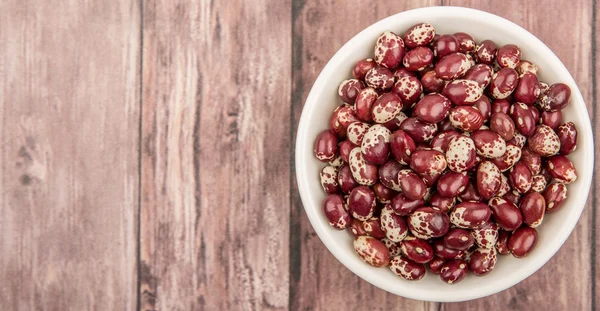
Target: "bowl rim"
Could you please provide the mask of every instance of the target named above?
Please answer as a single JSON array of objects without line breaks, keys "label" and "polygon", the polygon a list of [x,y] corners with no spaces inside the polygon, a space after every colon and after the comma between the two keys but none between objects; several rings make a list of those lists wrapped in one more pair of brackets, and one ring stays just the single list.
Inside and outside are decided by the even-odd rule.
[{"label": "bowl rim", "polygon": [[[479,288],[473,291],[460,291],[452,295],[441,296],[421,291],[399,293],[389,288],[374,275],[370,274],[368,270],[347,261],[340,253],[342,246],[332,239],[326,238],[326,228],[318,220],[321,215],[311,212],[306,208],[307,204],[314,204],[308,185],[311,181],[316,182],[303,167],[308,160],[303,146],[307,138],[310,125],[308,115],[312,115],[317,106],[316,98],[323,90],[324,81],[351,51],[356,44],[376,37],[381,33],[378,29],[394,20],[409,14],[436,14],[451,15],[455,14],[467,19],[473,19],[490,24],[499,24],[506,28],[508,32],[518,31],[538,49],[542,50],[546,56],[554,63],[560,64],[558,69],[559,75],[572,88],[571,103],[583,104],[583,110],[587,112],[584,99],[574,79],[562,61],[537,37],[522,27],[511,21],[491,13],[475,9],[452,6],[434,6],[403,11],[380,20],[362,30],[343,45],[329,60],[313,84],[303,107],[296,135],[295,160],[296,179],[302,202],[305,211],[313,228],[323,243],[339,262],[359,277],[377,287],[393,294],[408,298],[426,301],[449,302],[464,301],[488,296],[505,290],[524,280],[533,274],[551,259],[562,246],[574,229],[584,209],[591,185],[594,163],[594,154],[584,154],[583,175],[578,177],[582,191],[587,189],[587,195],[577,198],[577,211],[572,213],[566,220],[558,233],[560,243],[549,245],[546,251],[547,257],[543,260],[529,265],[529,269],[523,275],[507,280],[497,287]],[[578,139],[582,140],[594,150],[593,134],[590,119],[578,117],[582,120],[586,120],[578,128],[580,134]],[[591,172],[586,172],[589,167]]]}]

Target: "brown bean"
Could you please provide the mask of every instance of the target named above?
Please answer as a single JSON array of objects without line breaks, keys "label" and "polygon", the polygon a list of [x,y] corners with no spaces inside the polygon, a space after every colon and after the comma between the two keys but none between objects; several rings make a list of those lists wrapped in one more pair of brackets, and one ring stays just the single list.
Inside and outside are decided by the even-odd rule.
[{"label": "brown bean", "polygon": [[406,197],[412,200],[418,200],[423,198],[425,194],[426,190],[426,186],[422,179],[415,173],[411,170],[406,169],[402,170],[398,173],[398,177],[402,191]]},{"label": "brown bean", "polygon": [[434,257],[427,265],[432,273],[435,275],[439,275],[441,270],[441,269],[445,263],[445,260],[441,258],[437,257]]},{"label": "brown bean", "polygon": [[510,231],[515,230],[521,226],[522,222],[522,215],[516,205],[502,198],[494,197],[488,203],[490,208],[492,212],[492,217],[499,227],[505,230]]},{"label": "brown bean", "polygon": [[453,138],[461,135],[460,133],[454,130],[449,130],[447,131],[441,132],[436,135],[431,141],[430,143],[430,147],[434,150],[436,150],[444,153],[447,151],[449,143]]},{"label": "brown bean", "polygon": [[495,266],[497,259],[496,250],[493,248],[479,248],[473,252],[470,259],[469,264],[470,271],[477,276],[482,276],[490,272]]},{"label": "brown bean", "polygon": [[349,163],[350,169],[352,173],[352,177],[360,184],[369,186],[375,184],[377,180],[377,176],[378,170],[376,165],[367,162],[363,156],[362,152],[360,147],[355,147],[351,152],[349,158]]},{"label": "brown bean", "polygon": [[347,137],[349,141],[356,145],[361,145],[363,139],[368,130],[369,130],[370,126],[368,123],[358,122],[353,122],[348,126],[347,131]]},{"label": "brown bean", "polygon": [[573,164],[566,156],[560,155],[556,155],[549,158],[547,162],[547,167],[550,174],[554,179],[555,181],[566,184],[569,184],[573,182],[577,179],[577,172]]},{"label": "brown bean", "polygon": [[411,71],[403,67],[398,67],[394,72],[394,76],[396,81],[404,77],[418,77],[417,73],[413,71]]},{"label": "brown bean", "polygon": [[436,150],[416,150],[411,157],[410,166],[416,173],[422,176],[434,176],[439,175],[447,168],[447,163],[444,154]]},{"label": "brown bean", "polygon": [[393,242],[401,242],[407,236],[408,232],[408,228],[406,218],[402,216],[397,215],[392,208],[390,204],[386,204],[381,211],[381,227],[385,233],[387,239]]},{"label": "brown bean", "polygon": [[448,34],[444,34],[439,37],[433,41],[433,47],[434,55],[437,59],[441,59],[445,56],[459,51],[459,43],[456,37]]},{"label": "brown bean", "polygon": [[502,157],[489,160],[493,163],[499,168],[501,172],[507,171],[514,166],[514,164],[518,162],[522,155],[521,148],[510,143],[506,143],[506,151]]},{"label": "brown bean", "polygon": [[486,122],[490,119],[492,112],[491,102],[489,98],[485,95],[482,95],[473,105],[473,107],[479,110],[483,117],[484,121],[485,122]]},{"label": "brown bean", "polygon": [[407,30],[404,36],[404,42],[408,48],[412,49],[421,46],[425,46],[432,42],[434,38],[436,33],[435,28],[431,24],[427,23],[420,23],[415,25],[414,25]]},{"label": "brown bean", "polygon": [[517,86],[513,93],[514,99],[519,102],[522,102],[528,105],[532,104],[537,100],[541,93],[537,76],[533,73],[526,73],[521,75]]},{"label": "brown bean", "polygon": [[458,173],[466,171],[470,169],[476,165],[476,150],[475,145],[472,139],[468,137],[460,135],[454,138],[449,142],[446,154],[447,165],[449,169],[453,171]]},{"label": "brown bean", "polygon": [[367,233],[364,229],[363,225],[363,222],[352,218],[352,219],[348,227],[347,227],[353,236],[356,237],[364,235],[367,235]]},{"label": "brown bean", "polygon": [[453,126],[462,130],[466,132],[471,132],[476,130],[480,128],[483,124],[483,117],[478,109],[470,106],[456,106],[450,110],[449,119]]},{"label": "brown bean", "polygon": [[434,256],[434,252],[432,246],[425,240],[410,236],[408,236],[401,242],[400,247],[402,255],[408,259],[414,262],[423,264],[428,262],[432,260]]},{"label": "brown bean", "polygon": [[403,62],[404,67],[412,71],[421,71],[425,69],[432,64],[434,56],[433,55],[433,51],[427,47],[420,46],[410,50],[404,55]]},{"label": "brown bean", "polygon": [[320,178],[322,187],[326,194],[334,194],[339,192],[340,188],[337,180],[338,178],[338,169],[333,166],[325,166],[320,172]]},{"label": "brown bean", "polygon": [[526,60],[521,60],[517,65],[516,69],[520,76],[524,75],[526,73],[531,73],[535,75],[537,75],[538,69],[538,67],[534,64]]},{"label": "brown bean", "polygon": [[510,184],[511,184],[512,188],[522,194],[528,192],[531,187],[532,179],[532,175],[531,171],[523,161],[519,161],[511,168],[508,175]]},{"label": "brown bean", "polygon": [[494,248],[498,240],[498,226],[494,221],[490,220],[484,224],[480,227],[472,230],[471,234],[473,237],[476,244],[481,248]]},{"label": "brown bean", "polygon": [[408,218],[409,229],[414,236],[424,239],[428,239],[445,235],[448,231],[450,227],[449,216],[442,212],[429,207],[420,207],[413,212]]},{"label": "brown bean", "polygon": [[375,194],[372,189],[366,186],[361,185],[354,188],[350,193],[348,199],[348,207],[351,214],[353,218],[363,221],[370,219],[373,215],[375,210],[376,200]]},{"label": "brown bean", "polygon": [[511,95],[518,85],[519,79],[518,73],[514,69],[510,68],[503,68],[497,72],[493,74],[489,89],[492,97],[496,99],[504,99]]},{"label": "brown bean", "polygon": [[493,70],[491,66],[484,64],[476,64],[467,71],[462,79],[471,80],[477,83],[482,88],[486,88],[492,80]]},{"label": "brown bean", "polygon": [[338,94],[341,100],[346,103],[350,104],[354,104],[357,96],[361,90],[365,87],[362,81],[355,79],[349,79],[341,82],[338,88]]},{"label": "brown bean", "polygon": [[402,165],[400,165],[396,160],[390,159],[380,166],[378,170],[378,174],[380,182],[385,186],[395,191],[401,191],[401,190],[398,178],[398,172],[402,169]]},{"label": "brown bean", "polygon": [[504,155],[506,151],[506,144],[504,140],[500,135],[490,130],[477,130],[471,134],[471,138],[475,145],[478,154],[484,157],[489,158],[498,158]]},{"label": "brown bean", "polygon": [[342,230],[346,228],[350,223],[351,219],[349,214],[346,210],[344,206],[345,202],[342,196],[338,194],[330,194],[325,197],[322,203],[322,209],[324,214],[328,220],[330,226],[336,229]]},{"label": "brown bean", "polygon": [[494,61],[497,48],[496,44],[490,40],[483,40],[475,49],[475,57],[477,62],[486,64],[491,65]]},{"label": "brown bean", "polygon": [[380,182],[378,182],[372,186],[372,188],[375,194],[377,201],[377,202],[384,203],[390,203],[393,198],[399,193],[387,187]]},{"label": "brown bean", "polygon": [[575,124],[572,122],[568,122],[561,125],[557,128],[556,133],[559,139],[560,143],[560,149],[559,151],[561,155],[566,155],[570,154],[576,150],[577,144],[577,137],[578,133]]},{"label": "brown bean", "polygon": [[521,199],[521,195],[518,191],[514,190],[512,191],[510,191],[503,196],[502,198],[510,202],[515,205],[518,205]]},{"label": "brown bean", "polygon": [[353,177],[349,165],[342,165],[338,171],[338,176],[337,180],[340,188],[344,193],[350,193],[353,189],[359,185]]},{"label": "brown bean", "polygon": [[435,71],[437,76],[445,80],[449,80],[456,79],[462,76],[470,69],[471,65],[466,55],[462,53],[454,53],[444,56],[435,66]]},{"label": "brown bean", "polygon": [[392,72],[388,69],[384,67],[379,66],[375,66],[366,73],[365,78],[365,82],[368,86],[378,90],[386,91],[392,88],[394,81],[394,76]]},{"label": "brown bean", "polygon": [[416,209],[425,205],[425,202],[422,197],[421,199],[414,200],[407,198],[404,194],[400,193],[393,198],[390,205],[395,213],[401,216],[407,216],[411,214]]},{"label": "brown bean", "polygon": [[528,145],[531,150],[532,151],[544,157],[548,157],[554,155],[558,153],[560,149],[560,142],[559,138],[555,132],[549,127],[545,125],[538,125],[535,131],[532,136],[528,140]]},{"label": "brown bean", "polygon": [[508,44],[501,47],[497,50],[496,56],[496,60],[498,65],[503,68],[516,68],[518,63],[520,62],[521,51],[516,45],[512,44]]},{"label": "brown bean", "polygon": [[438,130],[436,123],[430,123],[424,122],[415,117],[411,117],[403,121],[400,127],[400,129],[407,133],[416,143],[421,143],[429,141],[435,136]]},{"label": "brown bean", "polygon": [[541,114],[539,110],[539,109],[534,106],[529,106],[530,111],[534,120],[534,122],[539,123],[539,121],[541,118]]},{"label": "brown bean", "polygon": [[532,180],[532,185],[530,191],[535,192],[539,192],[539,193],[543,192],[547,185],[547,182],[544,176],[540,175],[533,175]]},{"label": "brown bean", "polygon": [[327,162],[332,160],[335,158],[337,151],[337,138],[333,131],[328,130],[324,130],[318,134],[314,144],[314,148],[313,151],[316,158],[322,162]]},{"label": "brown bean", "polygon": [[499,190],[496,195],[497,196],[501,197],[503,196],[511,190],[508,180],[508,179],[503,173],[501,176],[501,185]]},{"label": "brown bean", "polygon": [[397,275],[406,280],[414,281],[422,279],[426,273],[425,265],[416,263],[409,260],[400,256],[397,256],[392,258],[389,266],[392,272]]},{"label": "brown bean", "polygon": [[356,98],[355,105],[356,117],[360,120],[365,122],[369,122],[373,120],[372,108],[379,95],[373,88],[369,87],[362,89],[359,93]]},{"label": "brown bean", "polygon": [[436,257],[442,258],[446,260],[461,259],[463,259],[465,255],[466,251],[450,248],[445,245],[442,239],[435,239],[432,243],[432,244],[434,251]]},{"label": "brown bean", "polygon": [[546,206],[545,200],[542,194],[536,192],[532,192],[525,195],[522,199],[520,203],[519,208],[523,216],[523,222],[531,228],[535,228],[539,226],[543,220],[545,212]]},{"label": "brown bean", "polygon": [[474,81],[461,79],[457,79],[450,82],[443,88],[442,93],[445,96],[454,104],[459,106],[462,105],[473,105],[481,98],[483,93],[483,89]]},{"label": "brown bean", "polygon": [[454,284],[458,283],[463,280],[466,275],[468,271],[468,263],[463,260],[452,260],[445,263],[442,267],[440,271],[440,278],[445,282],[449,284]]},{"label": "brown bean", "polygon": [[346,132],[347,128],[351,123],[355,122],[360,121],[355,114],[354,107],[350,105],[342,105],[335,109],[330,119],[330,129],[334,131],[338,138],[342,138],[346,136]]},{"label": "brown bean", "polygon": [[408,118],[405,113],[401,112],[399,112],[397,116],[393,119],[387,122],[382,124],[384,126],[389,130],[393,132],[399,129],[402,122]]},{"label": "brown bean", "polygon": [[368,236],[359,236],[354,239],[353,245],[356,252],[363,261],[375,267],[383,267],[388,265],[390,261],[390,255],[389,251],[385,245],[380,241],[372,237]]},{"label": "brown bean", "polygon": [[365,77],[366,73],[376,65],[373,59],[371,58],[367,58],[361,60],[356,63],[354,68],[353,69],[352,73],[353,77],[359,80],[363,80]]},{"label": "brown bean", "polygon": [[498,112],[493,114],[490,120],[490,129],[495,132],[499,135],[505,140],[509,140],[513,137],[515,130],[515,125],[512,119],[506,114],[502,112]]},{"label": "brown bean", "polygon": [[469,181],[469,179],[466,172],[459,173],[451,171],[446,171],[439,179],[437,183],[437,193],[445,197],[452,198],[463,192],[467,185]]},{"label": "brown bean", "polygon": [[544,198],[546,203],[547,203],[546,208],[546,213],[552,213],[557,211],[561,209],[563,205],[564,200],[566,200],[567,196],[567,188],[564,184],[558,183],[550,184],[543,193]]},{"label": "brown bean", "polygon": [[471,180],[464,191],[458,196],[459,201],[463,202],[472,201],[477,201],[477,202],[482,200],[482,198],[478,192],[474,181],[472,180]]},{"label": "brown bean", "polygon": [[401,37],[394,33],[390,31],[386,31],[380,35],[376,43],[374,50],[374,59],[377,64],[381,66],[386,68],[393,69],[400,65],[405,52],[405,48],[404,43]]},{"label": "brown bean", "polygon": [[489,161],[484,161],[478,166],[476,177],[476,181],[478,192],[484,199],[489,199],[493,197],[500,190],[501,182],[501,173],[499,169],[496,165]]},{"label": "brown bean", "polygon": [[425,96],[417,103],[413,110],[413,115],[425,122],[432,123],[436,123],[441,121],[447,117],[452,106],[450,100],[444,96],[436,93],[432,93]]},{"label": "brown bean", "polygon": [[440,194],[436,192],[434,193],[433,193],[429,201],[429,205],[430,205],[435,209],[442,211],[442,212],[447,213],[453,208],[456,202],[456,198],[454,197],[445,197]]},{"label": "brown bean", "polygon": [[380,96],[375,102],[372,107],[372,115],[374,123],[385,123],[390,121],[396,117],[401,111],[403,107],[403,104],[399,96],[392,92],[388,92]]},{"label": "brown bean", "polygon": [[418,78],[410,76],[404,77],[398,79],[393,88],[392,91],[400,97],[402,101],[403,105],[403,109],[407,109],[411,107],[411,105],[417,102],[421,96],[423,92],[423,87],[421,83]]},{"label": "brown bean", "polygon": [[525,136],[529,136],[533,134],[536,127],[536,123],[530,110],[528,106],[523,103],[517,102],[512,105],[510,111],[510,115],[515,123],[516,128],[521,134]]},{"label": "brown bean", "polygon": [[375,124],[369,128],[365,134],[361,144],[361,153],[363,154],[363,158],[368,162],[372,164],[380,165],[386,162],[388,158],[390,150],[389,144],[391,133],[388,129],[381,125]]},{"label": "brown bean", "polygon": [[385,233],[382,229],[380,224],[380,220],[378,217],[374,217],[362,222],[362,225],[366,234],[375,238],[379,240],[385,238]]},{"label": "brown bean", "polygon": [[508,143],[512,144],[520,148],[524,148],[526,141],[527,138],[523,135],[516,131],[512,139],[506,143]]},{"label": "brown bean", "polygon": [[562,122],[562,112],[559,110],[551,112],[543,111],[541,114],[541,123],[548,126],[553,129],[556,130],[558,127]]},{"label": "brown bean", "polygon": [[388,249],[391,257],[399,256],[401,254],[400,249],[400,243],[393,242],[386,238],[381,239],[381,241],[382,242],[383,242]]},{"label": "brown bean", "polygon": [[527,256],[535,247],[537,243],[537,231],[533,228],[525,227],[521,227],[514,231],[508,240],[508,247],[515,258],[521,258]]},{"label": "brown bean", "polygon": [[499,230],[498,239],[497,243],[496,243],[495,247],[499,254],[504,255],[506,255],[510,253],[510,251],[508,247],[508,240],[510,237],[511,233],[507,231],[503,230]]},{"label": "brown bean", "polygon": [[467,201],[459,204],[454,207],[450,214],[450,222],[457,227],[462,228],[468,228],[470,229],[479,227],[488,221],[491,215],[491,211],[486,204],[477,202],[471,202]]},{"label": "brown bean", "polygon": [[462,250],[464,251],[469,249],[474,243],[474,238],[468,230],[458,228],[454,228],[449,230],[449,231],[443,238],[443,243],[445,247],[457,250]]},{"label": "brown bean", "polygon": [[571,93],[570,87],[563,83],[557,83],[550,86],[548,90],[543,94],[539,101],[540,108],[544,111],[556,111],[564,109],[568,105]]},{"label": "brown bean", "polygon": [[473,38],[468,34],[463,32],[458,32],[453,34],[456,39],[458,40],[459,46],[459,52],[464,53],[470,52],[474,51],[475,47],[475,42]]},{"label": "brown bean", "polygon": [[414,141],[409,134],[401,130],[398,130],[391,134],[390,141],[390,145],[391,151],[395,159],[402,164],[408,164],[412,155],[416,149],[416,145]]},{"label": "brown bean", "polygon": [[494,99],[492,103],[492,113],[503,112],[501,113],[509,114],[510,109],[511,107],[511,103],[509,100],[505,99]]},{"label": "brown bean", "polygon": [[435,70],[431,70],[426,72],[425,72],[421,78],[421,83],[423,87],[424,91],[429,92],[441,92],[441,91],[445,84],[444,80],[437,76]]},{"label": "brown bean", "polygon": [[540,154],[537,153],[533,151],[528,147],[526,147],[522,149],[521,160],[524,164],[525,163],[532,173],[533,174],[535,175],[540,173],[542,162]]}]

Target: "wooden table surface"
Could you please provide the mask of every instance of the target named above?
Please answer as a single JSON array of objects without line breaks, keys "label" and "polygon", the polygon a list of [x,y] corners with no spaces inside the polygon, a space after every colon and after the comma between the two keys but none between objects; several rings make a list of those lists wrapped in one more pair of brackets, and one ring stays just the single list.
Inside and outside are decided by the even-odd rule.
[{"label": "wooden table surface", "polygon": [[573,234],[552,260],[527,280],[499,294],[469,302],[440,304],[410,300],[389,294],[356,277],[327,251],[308,222],[297,191],[293,159],[294,138],[303,103],[314,80],[329,58],[358,31],[382,18],[412,8],[434,5],[466,6],[485,10],[512,20],[542,39],[568,67],[583,93],[596,131],[600,125],[596,122],[600,64],[597,49],[600,26],[597,0],[507,1],[448,0],[437,1],[285,0],[235,1],[219,0],[23,1],[0,0],[0,235],[0,305],[2,310],[272,310],[594,310],[600,307],[597,225],[599,227],[597,177],[584,212]]}]

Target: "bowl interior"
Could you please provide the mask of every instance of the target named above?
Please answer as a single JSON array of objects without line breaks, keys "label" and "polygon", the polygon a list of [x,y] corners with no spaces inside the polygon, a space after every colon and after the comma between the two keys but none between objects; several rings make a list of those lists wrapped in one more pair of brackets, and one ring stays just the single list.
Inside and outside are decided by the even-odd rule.
[{"label": "bowl interior", "polygon": [[[491,14],[471,9],[452,7],[431,7],[403,12],[380,21],[361,32],[342,47],[327,64],[314,84],[305,104],[298,129],[296,151],[296,169],[299,188],[304,207],[313,227],[323,242],[339,261],[363,279],[391,293],[414,299],[445,302],[474,299],[501,291],[519,282],[532,274],[551,258],[571,233],[583,209],[589,191],[593,168],[593,144],[590,120],[582,96],[569,72],[555,55],[537,38],[512,22]],[[572,90],[571,102],[564,112],[564,121],[574,121],[579,131],[578,149],[570,157],[575,164],[579,174],[577,181],[568,187],[569,195],[563,209],[546,217],[542,226],[538,228],[539,236],[536,249],[525,259],[516,259],[511,256],[501,256],[494,270],[485,277],[469,276],[460,283],[450,286],[440,281],[438,276],[428,273],[423,280],[415,282],[405,281],[395,275],[387,268],[373,268],[362,262],[354,252],[352,245],[352,238],[347,231],[340,231],[330,228],[321,210],[321,202],[325,195],[320,186],[318,175],[324,164],[315,159],[312,153],[314,139],[319,132],[327,127],[332,110],[341,103],[337,95],[337,86],[344,79],[350,78],[353,66],[358,60],[372,56],[374,42],[383,31],[390,30],[400,34],[409,27],[420,22],[432,23],[438,33],[468,32],[478,42],[485,39],[490,39],[501,45],[510,43],[518,45],[522,51],[522,58],[530,60],[539,66],[539,79],[548,83],[562,82],[568,84]]]}]

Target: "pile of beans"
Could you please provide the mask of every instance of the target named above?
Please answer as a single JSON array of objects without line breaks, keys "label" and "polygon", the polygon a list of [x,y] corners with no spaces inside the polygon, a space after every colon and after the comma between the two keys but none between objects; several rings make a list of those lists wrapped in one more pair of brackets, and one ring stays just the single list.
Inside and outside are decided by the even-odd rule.
[{"label": "pile of beans", "polygon": [[363,261],[375,267],[388,266],[396,274],[406,280],[420,280],[428,269],[450,285],[459,282],[470,272],[479,277],[494,269],[498,254],[524,258],[535,248],[537,240],[536,228],[542,224],[545,214],[559,210],[567,196],[567,184],[575,182],[577,175],[574,165],[566,156],[576,149],[577,130],[573,122],[563,123],[562,110],[568,105],[571,91],[567,85],[560,83],[549,85],[538,80],[536,64],[522,59],[519,47],[509,44],[498,47],[494,41],[484,40],[478,44],[466,33],[437,35],[432,24],[422,23],[409,28],[402,37],[388,30],[379,37],[374,48],[374,57],[360,60],[351,72],[354,78],[342,81],[337,92],[343,104],[333,111],[328,129],[319,133],[314,144],[314,154],[319,160],[329,164],[320,171],[320,181],[327,195],[322,204],[323,213],[333,228],[349,230],[354,237],[354,249]]}]

